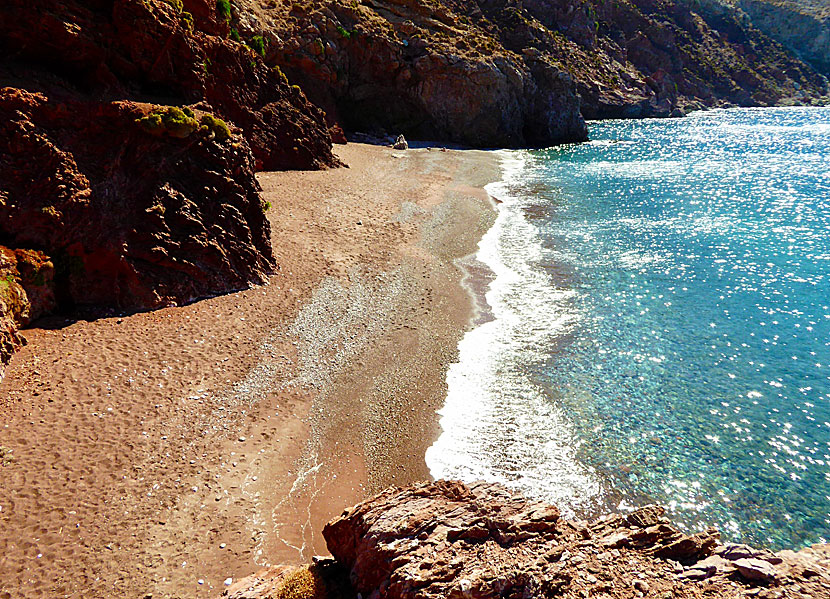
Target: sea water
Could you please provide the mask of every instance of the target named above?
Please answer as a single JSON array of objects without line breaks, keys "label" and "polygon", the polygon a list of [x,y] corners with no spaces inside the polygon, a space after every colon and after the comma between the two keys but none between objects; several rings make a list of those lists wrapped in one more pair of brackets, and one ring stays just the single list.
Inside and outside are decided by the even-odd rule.
[{"label": "sea water", "polygon": [[696,113],[684,119],[598,122],[590,125],[591,142],[539,151],[503,152],[504,179],[488,189],[499,202],[497,222],[482,240],[477,258],[493,271],[484,321],[466,334],[448,374],[448,396],[441,414],[442,435],[427,453],[427,464],[435,477],[501,481],[531,496],[554,501],[569,516],[588,517],[606,509],[627,510],[652,501],[664,504],[674,522],[688,532],[717,525],[728,539],[774,547],[797,547],[830,539],[830,108],[720,110]]}]

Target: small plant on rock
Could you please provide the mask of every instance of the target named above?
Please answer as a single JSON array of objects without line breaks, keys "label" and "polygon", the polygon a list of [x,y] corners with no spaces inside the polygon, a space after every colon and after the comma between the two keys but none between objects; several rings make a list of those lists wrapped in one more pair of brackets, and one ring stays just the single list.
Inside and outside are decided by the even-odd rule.
[{"label": "small plant on rock", "polygon": [[186,11],[181,11],[180,16],[186,30],[190,32],[194,31],[194,22],[193,17],[191,13]]},{"label": "small plant on rock", "polygon": [[216,5],[216,10],[219,16],[226,20],[230,20],[231,16],[231,4],[229,0],[217,0]]},{"label": "small plant on rock", "polygon": [[181,13],[183,9],[183,4],[182,0],[162,0],[166,3],[171,6],[175,9],[177,13]]},{"label": "small plant on rock", "polygon": [[264,58],[265,52],[266,44],[265,39],[260,35],[252,36],[251,40],[247,41],[246,44],[249,48]]},{"label": "small plant on rock", "polygon": [[274,66],[273,69],[282,84],[287,85],[289,84],[288,78],[280,68],[279,66]]},{"label": "small plant on rock", "polygon": [[228,126],[224,121],[209,114],[205,114],[200,119],[199,123],[204,130],[212,132],[216,141],[224,141],[231,137],[231,132]]},{"label": "small plant on rock", "polygon": [[165,109],[157,109],[136,121],[144,131],[152,135],[159,136],[166,134],[172,137],[182,139],[187,137],[197,129],[198,123],[192,115],[192,111],[188,114],[183,110],[177,107],[168,107]]}]

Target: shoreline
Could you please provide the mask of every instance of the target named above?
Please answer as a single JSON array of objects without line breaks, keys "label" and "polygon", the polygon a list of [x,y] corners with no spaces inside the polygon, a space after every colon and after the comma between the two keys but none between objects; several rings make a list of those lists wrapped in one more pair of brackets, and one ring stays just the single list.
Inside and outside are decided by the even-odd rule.
[{"label": "shoreline", "polygon": [[484,185],[499,177],[498,161],[491,152],[417,149],[400,153],[384,147],[350,144],[336,150],[352,168],[327,171],[260,173],[264,200],[271,202],[272,243],[279,267],[267,285],[182,306],[126,316],[71,323],[54,317],[25,332],[29,344],[14,358],[0,387],[6,413],[0,425],[0,445],[12,449],[12,463],[0,469],[0,524],[7,533],[0,543],[0,596],[29,597],[167,596],[216,597],[226,577],[241,578],[267,563],[299,563],[326,549],[318,533],[326,521],[379,488],[429,478],[423,454],[439,432],[437,410],[444,403],[447,369],[474,312],[455,260],[476,252],[476,243],[496,217]]}]

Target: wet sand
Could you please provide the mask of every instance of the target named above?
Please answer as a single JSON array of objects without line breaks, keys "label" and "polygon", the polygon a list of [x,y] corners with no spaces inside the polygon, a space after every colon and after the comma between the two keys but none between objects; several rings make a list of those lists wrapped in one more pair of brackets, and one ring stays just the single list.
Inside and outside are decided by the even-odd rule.
[{"label": "wet sand", "polygon": [[269,563],[298,563],[326,550],[319,533],[324,522],[373,491],[430,477],[422,456],[439,432],[435,413],[445,398],[445,373],[472,314],[470,297],[460,284],[462,273],[455,261],[471,253],[496,216],[483,186],[499,176],[496,156],[474,151],[408,150],[352,144],[335,148],[351,168],[319,172],[262,173],[260,179],[269,210],[278,269],[266,286],[150,313],[73,322],[53,317],[24,332],[29,343],[13,360],[0,387],[0,444],[13,458],[0,470],[0,599],[40,597],[217,597],[227,577],[240,578]]}]

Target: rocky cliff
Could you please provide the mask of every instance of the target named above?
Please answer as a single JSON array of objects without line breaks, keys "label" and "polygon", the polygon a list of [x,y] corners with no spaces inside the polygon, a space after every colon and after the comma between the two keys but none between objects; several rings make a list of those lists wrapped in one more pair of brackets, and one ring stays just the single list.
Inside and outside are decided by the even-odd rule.
[{"label": "rocky cliff", "polygon": [[479,147],[543,146],[587,139],[587,130],[580,114],[575,85],[570,75],[546,56],[515,53],[450,9],[440,4],[407,0],[372,0],[362,3],[330,2],[282,5],[268,12],[286,33],[285,38],[274,43],[273,60],[334,118],[348,130],[402,132],[411,138],[444,140]]},{"label": "rocky cliff", "polygon": [[239,0],[232,11],[231,28],[242,39],[262,38],[266,61],[279,67],[327,112],[329,121],[347,129],[383,133],[403,133],[412,138],[445,140],[476,146],[512,146],[543,145],[585,138],[580,115],[588,118],[666,116],[697,108],[734,105],[751,106],[820,102],[828,92],[826,80],[752,25],[738,9],[708,0],[423,0],[310,0],[306,2]]},{"label": "rocky cliff", "polygon": [[317,559],[311,566],[299,568],[274,567],[235,583],[223,594],[230,599],[356,597],[377,599],[579,597],[625,598],[644,597],[675,598],[810,597],[816,599],[830,597],[830,546],[822,545],[796,552],[786,551],[777,554],[743,545],[721,543],[716,530],[686,536],[669,524],[661,507],[649,506],[625,515],[610,515],[591,522],[564,522],[554,506],[529,500],[498,485],[479,483],[469,487],[457,482],[439,481],[386,491],[350,509],[326,526],[323,532],[334,560]]},{"label": "rocky cliff", "polygon": [[45,283],[61,308],[90,305],[121,310],[144,310],[258,284],[274,265],[269,230],[254,173],[258,169],[314,169],[337,165],[324,115],[280,71],[265,64],[258,50],[230,39],[227,17],[215,0],[25,0],[12,0],[4,5],[0,31],[0,245],[8,247],[0,272],[6,278],[0,299],[0,363],[6,363],[19,342],[16,330],[41,312],[38,291],[27,284],[25,273],[15,267],[24,251],[36,251],[42,264],[54,265],[54,276]]},{"label": "rocky cliff", "polygon": [[261,169],[318,168],[336,164],[322,111],[308,102],[300,91],[291,87],[280,72],[266,65],[257,51],[228,38],[230,26],[214,0],[98,0],[87,3],[76,0],[12,0],[4,5],[4,19],[0,20],[0,49],[4,54],[4,63],[0,69],[0,84],[47,93],[59,88],[90,100],[123,99],[181,106],[204,101],[204,108],[241,127]]},{"label": "rocky cliff", "polygon": [[89,304],[131,310],[154,308],[260,283],[273,265],[269,228],[262,206],[250,151],[245,141],[209,113],[131,102],[88,102],[8,88],[0,92],[0,240],[12,248],[38,248],[52,258],[56,267],[54,282],[58,301],[64,305]]},{"label": "rocky cliff", "polygon": [[738,0],[735,4],[747,15],[753,25],[770,37],[778,41],[825,76],[830,77],[830,3],[807,0]]}]

